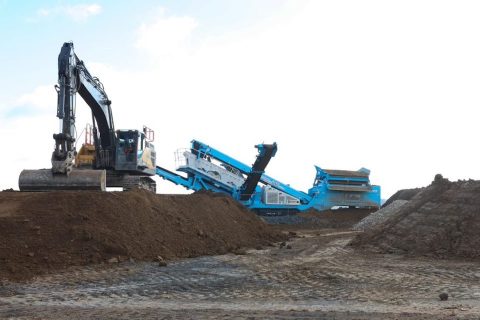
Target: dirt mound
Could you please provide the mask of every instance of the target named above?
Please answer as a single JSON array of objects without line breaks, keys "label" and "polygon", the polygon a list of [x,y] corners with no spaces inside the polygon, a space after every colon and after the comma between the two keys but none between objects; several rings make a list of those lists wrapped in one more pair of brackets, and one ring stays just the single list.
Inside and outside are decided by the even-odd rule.
[{"label": "dirt mound", "polygon": [[385,222],[356,237],[351,244],[358,247],[371,248],[381,252],[390,253],[406,253],[416,255],[426,255],[444,258],[456,257],[480,259],[480,228],[480,181],[466,181],[450,182],[438,175],[430,186],[422,190],[407,203],[401,207],[397,213]]},{"label": "dirt mound", "polygon": [[382,206],[382,208],[386,207],[392,203],[397,200],[410,200],[421,191],[425,188],[413,188],[411,189],[403,189],[398,191],[387,200]]},{"label": "dirt mound", "polygon": [[272,224],[278,225],[277,227],[288,229],[317,229],[330,228],[334,229],[345,228],[345,229],[350,228],[355,224],[370,214],[374,210],[366,209],[343,209],[319,211],[312,209],[306,212],[297,213],[293,215],[266,217],[262,217],[263,219]]},{"label": "dirt mound", "polygon": [[71,266],[102,263],[108,261],[133,259],[138,260],[151,260],[159,256],[168,259],[214,254],[220,254],[236,250],[241,247],[254,247],[285,239],[284,235],[274,230],[255,215],[228,197],[213,196],[209,194],[179,195],[155,195],[139,189],[128,192],[58,192],[38,193],[4,192],[0,193],[0,278],[26,279],[34,275]]}]

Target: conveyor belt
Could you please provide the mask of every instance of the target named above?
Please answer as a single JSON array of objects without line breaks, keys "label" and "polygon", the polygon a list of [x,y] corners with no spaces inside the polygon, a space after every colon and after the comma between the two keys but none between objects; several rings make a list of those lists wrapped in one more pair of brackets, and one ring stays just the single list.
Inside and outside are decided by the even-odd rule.
[{"label": "conveyor belt", "polygon": [[261,151],[257,156],[256,160],[252,167],[251,171],[248,176],[245,182],[241,187],[241,191],[240,200],[244,201],[249,200],[254,192],[257,185],[260,180],[263,173],[271,158],[275,155],[277,148],[276,142],[273,144],[264,144],[256,147]]}]

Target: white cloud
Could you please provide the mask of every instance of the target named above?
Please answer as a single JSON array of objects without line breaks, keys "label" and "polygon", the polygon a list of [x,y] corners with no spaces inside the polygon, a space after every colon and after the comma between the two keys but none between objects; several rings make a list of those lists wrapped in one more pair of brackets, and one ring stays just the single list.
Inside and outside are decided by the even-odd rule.
[{"label": "white cloud", "polygon": [[194,18],[187,16],[180,17],[174,16],[166,16],[165,9],[159,8],[157,18],[152,23],[143,23],[137,31],[137,36],[136,47],[145,51],[150,54],[157,56],[164,56],[166,55],[173,56],[185,53],[188,49],[192,35],[192,32],[197,28],[198,24]]},{"label": "white cloud", "polygon": [[22,115],[6,118],[0,114],[0,135],[7,138],[11,145],[9,156],[0,158],[0,165],[3,169],[0,185],[0,190],[10,188],[18,189],[18,178],[22,169],[37,169],[50,167],[50,156],[54,146],[54,141],[51,134],[58,129],[58,122],[55,116],[55,109],[49,114]]},{"label": "white cloud", "polygon": [[103,8],[98,4],[78,4],[76,5],[64,6],[60,6],[49,8],[42,8],[37,11],[37,17],[43,17],[64,15],[70,18],[74,21],[79,22],[85,21],[92,16],[100,14]]},{"label": "white cloud", "polygon": [[[480,104],[480,98],[476,94],[479,85],[480,63],[476,57],[480,54],[480,45],[470,40],[479,37],[480,24],[474,13],[479,11],[479,4],[470,2],[458,7],[449,2],[407,2],[400,5],[378,1],[356,2],[330,2],[308,1],[301,5],[287,4],[286,9],[257,25],[235,32],[225,31],[224,35],[216,38],[201,37],[188,28],[175,39],[196,44],[174,57],[165,57],[163,53],[169,50],[178,51],[175,40],[158,44],[163,36],[163,28],[155,28],[156,23],[144,25],[151,47],[138,47],[157,57],[157,65],[143,72],[138,89],[152,94],[144,94],[146,106],[150,105],[159,120],[151,119],[167,137],[159,142],[159,162],[168,161],[175,147],[187,146],[191,138],[200,139],[249,164],[255,156],[254,144],[262,141],[279,143],[279,151],[266,170],[272,175],[305,191],[311,184],[314,174],[313,163],[326,168],[357,169],[363,166],[371,169],[372,182],[382,185],[386,197],[400,188],[427,185],[439,171],[451,179],[480,178],[476,165],[480,159],[478,150],[473,148],[477,115],[476,106]],[[164,21],[177,18],[163,14],[158,19]],[[458,166],[458,154],[462,154],[462,165]],[[163,148],[169,149],[170,154],[163,154]]]},{"label": "white cloud", "polygon": [[[0,182],[0,190],[8,188],[18,188],[18,178],[22,169],[32,169],[51,168],[50,158],[54,148],[54,141],[52,137],[52,133],[58,133],[59,127],[59,120],[56,116],[57,95],[54,89],[53,85],[43,85],[35,88],[30,92],[22,95],[17,99],[10,103],[0,105],[0,135],[4,137],[10,137],[12,156],[0,158],[0,167],[9,169],[2,172],[2,178]],[[86,123],[91,122],[90,117],[90,113],[84,102],[78,96],[77,103],[78,110],[77,115],[77,134],[79,135]],[[79,137],[79,146],[83,141],[83,137]]]},{"label": "white cloud", "polygon": [[[476,145],[480,79],[480,44],[471,40],[480,37],[479,5],[475,2],[465,2],[454,6],[453,2],[407,1],[400,4],[380,1],[305,2],[299,5],[293,0],[293,6],[243,30],[229,31],[214,37],[196,32],[199,23],[195,17],[171,15],[164,11],[137,28],[137,39],[133,46],[154,59],[142,61],[132,71],[128,65],[116,66],[85,61],[92,74],[100,77],[111,100],[117,128],[140,128],[144,123],[156,130],[157,157],[159,164],[174,170],[173,152],[180,147],[188,147],[189,140],[196,138],[217,148],[248,164],[253,163],[256,152],[252,145],[262,142],[278,142],[279,150],[266,169],[268,174],[301,190],[308,190],[314,178],[314,163],[324,168],[357,169],[363,166],[371,169],[372,182],[382,185],[386,197],[400,188],[427,185],[438,172],[451,179],[470,178],[480,179],[478,168],[480,154]],[[53,125],[37,137],[52,144],[49,138],[57,127]],[[46,147],[36,158],[48,163],[51,150]],[[161,182],[160,191],[177,191],[167,182]],[[79,105],[77,114],[88,119],[89,111]],[[29,158],[27,151],[18,151],[19,157]],[[51,106],[51,119],[55,120],[55,107]],[[17,128],[12,123],[11,132],[3,136],[10,136]],[[50,85],[52,98],[57,98]]]},{"label": "white cloud", "polygon": [[56,97],[55,90],[53,85],[43,85],[35,88],[32,92],[24,94],[17,99],[13,104],[16,107],[22,107],[26,106],[31,107],[39,111],[51,110],[51,108],[56,106]]}]

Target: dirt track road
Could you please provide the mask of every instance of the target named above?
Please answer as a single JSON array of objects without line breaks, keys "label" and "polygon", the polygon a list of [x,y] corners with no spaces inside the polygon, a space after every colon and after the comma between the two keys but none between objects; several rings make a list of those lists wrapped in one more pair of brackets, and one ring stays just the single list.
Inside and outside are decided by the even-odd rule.
[{"label": "dirt track road", "polygon": [[[451,261],[439,261],[428,259],[408,259],[391,255],[375,255],[356,252],[346,245],[355,233],[348,231],[306,231],[298,233],[299,237],[289,242],[291,248],[270,247],[262,250],[250,250],[244,255],[226,255],[182,260],[161,268],[156,263],[126,263],[110,269],[98,268],[87,268],[75,269],[59,274],[41,277],[27,284],[4,283],[0,289],[0,318],[25,319],[84,319],[88,318],[111,319],[196,319],[200,318],[217,319],[262,319],[266,318],[287,319],[480,319],[480,264],[471,262]],[[438,294],[447,291],[450,297],[448,301],[439,301]]]}]

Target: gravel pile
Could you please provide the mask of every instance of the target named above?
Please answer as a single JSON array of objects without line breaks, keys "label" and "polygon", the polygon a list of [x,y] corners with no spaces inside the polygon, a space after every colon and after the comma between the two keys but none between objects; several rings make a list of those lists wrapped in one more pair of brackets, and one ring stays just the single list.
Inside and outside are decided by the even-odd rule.
[{"label": "gravel pile", "polygon": [[409,200],[413,199],[416,195],[425,189],[426,188],[413,188],[411,189],[403,189],[398,191],[387,200],[382,206],[382,208],[387,206],[391,204],[393,202],[397,200]]},{"label": "gravel pile", "polygon": [[353,226],[353,230],[362,231],[368,230],[386,221],[391,217],[396,214],[403,205],[409,202],[408,200],[395,200],[385,207],[383,207],[377,211],[372,213]]}]

